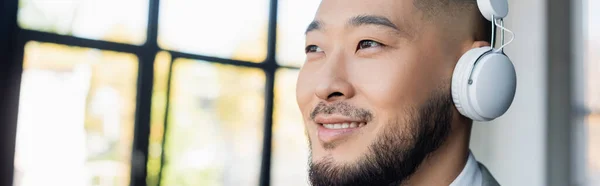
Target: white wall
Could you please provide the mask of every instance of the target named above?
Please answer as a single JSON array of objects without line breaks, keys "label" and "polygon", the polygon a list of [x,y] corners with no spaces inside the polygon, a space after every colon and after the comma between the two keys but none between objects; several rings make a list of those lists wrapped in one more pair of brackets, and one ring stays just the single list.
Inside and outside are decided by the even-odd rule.
[{"label": "white wall", "polygon": [[486,165],[501,185],[518,186],[545,186],[546,178],[545,174],[546,166],[546,114],[547,110],[546,77],[547,64],[546,55],[546,0],[509,0],[510,11],[509,15],[505,20],[505,25],[517,34],[513,43],[506,47],[505,51],[513,61],[517,72],[517,89],[514,101],[511,107],[505,115],[491,122],[479,123],[474,123],[471,141],[471,150],[479,161]]}]

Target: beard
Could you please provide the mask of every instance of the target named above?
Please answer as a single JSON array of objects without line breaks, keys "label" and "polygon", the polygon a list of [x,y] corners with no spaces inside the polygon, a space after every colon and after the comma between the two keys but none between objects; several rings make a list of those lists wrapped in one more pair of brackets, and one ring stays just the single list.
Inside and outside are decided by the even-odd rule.
[{"label": "beard", "polygon": [[336,164],[330,155],[317,162],[313,162],[311,157],[309,163],[309,178],[312,186],[362,186],[366,185],[375,186],[402,185],[412,175],[427,156],[438,149],[441,144],[445,141],[451,129],[452,110],[453,104],[451,94],[438,92],[433,94],[427,102],[418,108],[409,109],[404,116],[415,116],[404,120],[402,124],[398,118],[389,121],[375,141],[368,148],[368,152],[355,163],[351,164]]}]

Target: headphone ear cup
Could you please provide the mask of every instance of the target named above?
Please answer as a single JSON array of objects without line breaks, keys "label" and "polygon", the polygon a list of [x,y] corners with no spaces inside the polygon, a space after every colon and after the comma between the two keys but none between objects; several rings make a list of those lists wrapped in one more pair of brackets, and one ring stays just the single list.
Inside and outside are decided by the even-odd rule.
[{"label": "headphone ear cup", "polygon": [[473,120],[480,121],[490,121],[500,116],[506,112],[512,103],[516,89],[516,73],[511,61],[507,56],[501,53],[492,51],[490,47],[483,47],[467,51],[459,60],[455,68],[452,81],[452,94],[453,100],[458,111],[463,115]]}]

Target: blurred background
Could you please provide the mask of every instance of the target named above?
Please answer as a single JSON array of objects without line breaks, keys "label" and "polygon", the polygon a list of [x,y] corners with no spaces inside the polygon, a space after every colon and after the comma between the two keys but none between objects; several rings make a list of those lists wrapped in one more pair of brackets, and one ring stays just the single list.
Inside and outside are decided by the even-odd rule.
[{"label": "blurred background", "polygon": [[[51,185],[80,186],[183,186],[192,185],[225,186],[250,185],[307,186],[308,149],[301,118],[295,99],[295,80],[304,60],[304,30],[313,17],[320,0],[107,0],[3,0],[0,13],[0,117],[2,136],[2,173],[0,185],[29,186]],[[474,124],[471,148],[475,156],[488,167],[502,185],[529,186],[591,186],[600,185],[600,39],[599,0],[509,0],[511,12],[505,22],[516,34],[516,40],[504,50],[515,62],[518,78],[518,86],[515,100],[508,113],[494,121]]]}]

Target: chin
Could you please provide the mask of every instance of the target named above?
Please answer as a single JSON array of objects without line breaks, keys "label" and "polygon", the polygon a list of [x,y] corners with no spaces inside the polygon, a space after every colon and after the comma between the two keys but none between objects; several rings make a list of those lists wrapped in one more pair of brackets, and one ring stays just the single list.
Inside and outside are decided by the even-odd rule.
[{"label": "chin", "polygon": [[313,146],[311,150],[311,160],[313,163],[317,163],[326,159],[336,164],[352,164],[356,162],[368,152],[368,144],[365,140],[361,141],[358,139],[348,139],[338,143],[333,146],[335,147],[328,148],[324,147],[327,145],[320,141],[319,141],[318,145]]}]

